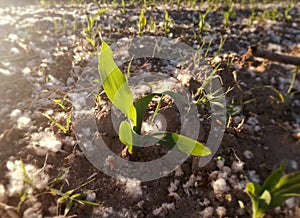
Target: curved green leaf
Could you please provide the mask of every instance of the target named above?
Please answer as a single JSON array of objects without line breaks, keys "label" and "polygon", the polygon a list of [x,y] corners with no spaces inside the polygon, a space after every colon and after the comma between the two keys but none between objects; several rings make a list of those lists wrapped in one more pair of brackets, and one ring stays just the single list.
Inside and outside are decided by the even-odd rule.
[{"label": "curved green leaf", "polygon": [[263,185],[263,189],[269,190],[271,193],[272,191],[275,187],[279,181],[282,176],[283,176],[284,170],[284,165],[281,165],[280,167],[271,173],[272,174],[268,176]]},{"label": "curved green leaf", "polygon": [[129,122],[127,121],[122,121],[119,128],[119,137],[120,141],[128,147],[128,151],[131,155],[132,154],[133,146],[134,145],[133,138],[134,132],[133,134],[132,128]]},{"label": "curved green leaf", "polygon": [[211,152],[209,148],[208,148],[203,144],[195,140],[185,136],[176,133],[166,132],[157,132],[147,135],[155,138],[159,140],[158,143],[169,148],[173,148],[176,144],[177,149],[185,153],[190,154],[196,156],[206,156],[210,154],[211,154]]},{"label": "curved green leaf", "polygon": [[115,63],[113,59],[113,54],[111,50],[107,44],[102,40],[102,45],[101,52],[99,56],[98,65],[98,69],[104,90],[109,99],[116,107],[130,118],[133,122],[135,127],[136,123],[136,110],[133,104],[133,93],[132,93],[125,77]]}]

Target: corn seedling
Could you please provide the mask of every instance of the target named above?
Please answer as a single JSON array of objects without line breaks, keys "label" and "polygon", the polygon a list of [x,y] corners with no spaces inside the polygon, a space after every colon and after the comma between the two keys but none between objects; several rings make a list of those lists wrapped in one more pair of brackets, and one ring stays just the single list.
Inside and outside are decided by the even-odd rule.
[{"label": "corn seedling", "polygon": [[250,17],[249,22],[250,25],[252,25],[256,17],[256,15],[255,8],[252,8]]},{"label": "corn seedling", "polygon": [[126,5],[125,0],[122,0],[121,3],[122,6],[121,13],[125,13],[125,7]]},{"label": "corn seedling", "polygon": [[98,68],[103,88],[108,98],[116,108],[118,108],[122,113],[126,115],[128,119],[121,122],[119,129],[119,138],[122,143],[126,145],[129,153],[133,154],[133,147],[137,145],[141,146],[149,143],[153,144],[157,143],[170,148],[176,146],[175,148],[183,152],[197,156],[204,156],[208,155],[212,152],[201,143],[185,136],[175,133],[164,131],[159,131],[152,133],[141,135],[141,131],[143,120],[147,110],[148,105],[154,97],[168,95],[172,97],[175,101],[179,101],[185,104],[189,104],[190,102],[180,95],[174,92],[168,91],[160,93],[151,93],[139,98],[135,102],[133,96],[127,81],[127,80],[121,71],[115,63],[113,59],[113,54],[106,42],[102,41],[102,46],[100,56],[99,54]]},{"label": "corn seedling", "polygon": [[151,16],[149,27],[149,28],[151,32],[155,33],[157,29],[156,25],[156,21],[154,16]]},{"label": "corn seedling", "polygon": [[164,30],[166,37],[170,32],[170,26],[172,23],[172,21],[169,17],[168,11],[165,11],[164,20]]},{"label": "corn seedling", "polygon": [[177,0],[177,8],[179,9],[181,5],[181,0]]},{"label": "corn seedling", "polygon": [[204,29],[206,25],[205,20],[206,17],[210,11],[211,10],[208,10],[204,13],[199,13],[199,22],[198,27],[199,25],[199,30],[201,33]]},{"label": "corn seedling", "polygon": [[147,23],[147,18],[145,16],[145,10],[146,9],[142,8],[140,13],[138,26],[139,30],[138,35],[141,36],[142,36],[145,30]]},{"label": "corn seedling", "polygon": [[99,9],[97,13],[93,16],[91,17],[87,15],[86,16],[87,22],[87,26],[88,27],[84,28],[85,39],[92,45],[94,49],[96,48],[95,35],[93,31],[94,26],[95,22],[96,19],[102,14],[110,10],[108,9]]},{"label": "corn seedling", "polygon": [[284,17],[286,21],[291,19],[291,17],[290,12],[293,7],[293,2],[291,2],[293,1],[289,2],[288,6],[285,10],[284,13]]},{"label": "corn seedling", "polygon": [[274,208],[281,205],[284,201],[291,197],[300,196],[300,171],[284,175],[284,170],[285,166],[282,164],[279,168],[275,170],[267,177],[262,186],[258,183],[250,182],[247,185],[245,191],[249,196],[251,200],[252,204],[252,218],[258,218],[262,217],[266,210]]},{"label": "corn seedling", "polygon": [[231,5],[228,10],[229,11],[225,11],[223,12],[224,14],[224,22],[223,20],[224,27],[228,27],[229,26],[229,22],[230,16],[233,14],[234,10],[233,12],[233,8]]}]

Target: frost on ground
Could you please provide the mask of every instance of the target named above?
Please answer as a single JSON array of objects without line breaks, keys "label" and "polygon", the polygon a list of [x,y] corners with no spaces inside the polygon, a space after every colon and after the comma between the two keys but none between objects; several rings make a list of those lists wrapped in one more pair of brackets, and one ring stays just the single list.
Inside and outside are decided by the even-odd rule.
[{"label": "frost on ground", "polygon": [[32,195],[35,189],[41,190],[45,189],[49,181],[49,177],[45,172],[44,174],[43,169],[38,169],[34,166],[31,164],[22,163],[22,161],[18,160],[14,160],[16,161],[8,161],[6,165],[8,170],[7,174],[6,175],[9,180],[9,183],[7,187],[7,192],[8,196],[12,196],[16,195],[20,193],[27,193],[28,195]]},{"label": "frost on ground", "polygon": [[33,150],[37,153],[36,154],[40,156],[44,156],[49,152],[54,152],[54,153],[60,150],[62,145],[62,142],[58,139],[54,133],[54,132],[47,130],[46,130],[42,132],[36,132],[31,134],[31,137],[29,147],[34,149]]}]

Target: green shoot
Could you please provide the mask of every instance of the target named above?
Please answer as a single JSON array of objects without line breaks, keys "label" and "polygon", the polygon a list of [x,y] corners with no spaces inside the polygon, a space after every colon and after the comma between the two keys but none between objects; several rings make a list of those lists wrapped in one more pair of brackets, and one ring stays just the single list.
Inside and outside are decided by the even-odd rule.
[{"label": "green shoot", "polygon": [[72,114],[73,113],[69,112],[68,116],[67,116],[65,125],[64,126],[62,125],[49,115],[44,113],[40,113],[49,120],[56,126],[64,133],[66,134],[69,133],[70,129],[70,126]]},{"label": "green shoot", "polygon": [[285,166],[282,164],[279,168],[274,171],[267,177],[262,186],[258,184],[253,182],[249,182],[246,187],[245,191],[251,199],[252,205],[252,218],[258,218],[262,217],[266,210],[274,208],[281,205],[284,201],[291,197],[300,196],[300,171],[288,174],[284,176],[284,170]]},{"label": "green shoot", "polygon": [[138,35],[141,36],[142,36],[145,30],[147,23],[147,18],[145,16],[145,10],[146,9],[142,8],[140,13],[138,26],[139,30]]},{"label": "green shoot", "polygon": [[168,11],[165,11],[164,22],[164,30],[166,37],[170,32],[170,25],[172,22],[173,21],[169,19],[169,16]]},{"label": "green shoot", "polygon": [[198,27],[199,25],[199,30],[201,33],[204,29],[206,25],[205,20],[206,17],[210,11],[209,9],[204,13],[199,13],[199,22]]},{"label": "green shoot", "polygon": [[225,28],[229,26],[229,21],[231,14],[232,16],[233,11],[233,7],[231,5],[229,9],[227,10],[229,11],[224,11],[224,22],[223,23]]},{"label": "green shoot", "polygon": [[182,135],[177,134],[175,133],[160,131],[145,135],[141,135],[141,128],[144,116],[147,110],[148,105],[154,97],[159,96],[168,95],[176,101],[179,101],[189,105],[188,100],[176,93],[169,91],[161,93],[152,93],[142,97],[135,101],[134,101],[132,93],[125,77],[115,63],[113,59],[113,53],[107,44],[102,40],[102,46],[98,64],[99,62],[98,68],[103,87],[106,94],[110,101],[123,113],[127,116],[129,120],[122,121],[119,130],[119,138],[122,143],[126,145],[130,154],[132,154],[134,145],[149,143],[158,143],[169,148],[176,146],[176,148],[183,152],[197,156],[205,156],[211,153],[209,149],[199,142]]}]

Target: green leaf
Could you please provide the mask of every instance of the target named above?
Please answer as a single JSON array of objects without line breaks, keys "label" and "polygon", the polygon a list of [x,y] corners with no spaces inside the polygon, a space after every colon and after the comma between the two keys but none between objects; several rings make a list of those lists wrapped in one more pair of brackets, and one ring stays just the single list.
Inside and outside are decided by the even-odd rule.
[{"label": "green leaf", "polygon": [[137,100],[134,104],[135,107],[138,113],[137,114],[137,120],[135,128],[134,126],[134,131],[138,134],[142,133],[141,132],[141,130],[143,119],[147,110],[148,106],[148,105],[153,98],[153,97],[157,95],[156,93],[152,93],[152,94],[147,95]]},{"label": "green leaf", "polygon": [[172,147],[176,145],[179,150],[185,153],[190,154],[196,156],[206,156],[210,154],[211,154],[211,150],[201,143],[188,137],[176,133],[166,132],[156,132],[148,135],[158,139],[158,143],[165,146],[169,148],[174,148]]},{"label": "green leaf", "polygon": [[67,191],[65,194],[69,196],[74,193],[75,189],[74,189]]},{"label": "green leaf", "polygon": [[59,123],[57,121],[47,114],[44,113],[40,113],[51,121],[62,131],[66,134],[68,130],[65,128],[67,127],[65,127]]},{"label": "green leaf", "polygon": [[93,206],[102,206],[102,204],[95,203],[90,201],[82,200],[75,200],[82,204]]},{"label": "green leaf", "polygon": [[70,198],[67,196],[63,196],[59,198],[58,197],[57,203],[60,204],[64,203]]},{"label": "green leaf", "polygon": [[271,202],[271,198],[272,200],[270,192],[268,190],[264,190],[263,194],[260,196],[260,199],[264,200],[268,206]]},{"label": "green leaf", "polygon": [[64,216],[68,216],[67,215],[69,212],[73,204],[73,201],[71,200],[69,201],[68,202],[64,211]]},{"label": "green leaf", "polygon": [[98,11],[95,16],[93,16],[94,21],[99,15],[100,15],[104,13],[105,13],[111,9],[102,9],[98,10]]},{"label": "green leaf", "polygon": [[120,141],[128,147],[128,151],[131,155],[132,154],[133,148],[133,134],[131,126],[129,122],[127,121],[122,121],[119,128],[119,137]]},{"label": "green leaf", "polygon": [[106,94],[110,100],[116,107],[130,118],[133,122],[134,126],[136,126],[136,110],[133,104],[133,93],[132,93],[125,77],[115,63],[113,59],[113,54],[106,42],[102,41],[102,45],[101,52],[99,56],[99,60],[98,69],[104,90]]},{"label": "green leaf", "polygon": [[278,182],[276,186],[276,190],[279,190],[283,188],[289,187],[295,184],[300,184],[300,171],[296,171],[298,172],[291,173],[282,177]]},{"label": "green leaf", "polygon": [[264,183],[262,188],[270,191],[271,193],[272,191],[275,187],[277,183],[278,183],[280,179],[283,175],[284,171],[284,165],[281,165],[280,167],[271,173],[272,174],[268,176]]},{"label": "green leaf", "polygon": [[29,176],[26,171],[24,163],[22,159],[20,159],[20,161],[22,172],[24,178],[24,182],[28,184],[28,185],[32,187],[33,185],[33,181]]},{"label": "green leaf", "polygon": [[77,198],[81,197],[84,195],[81,193],[75,193],[77,194],[73,194],[70,198],[72,200],[73,200]]}]

